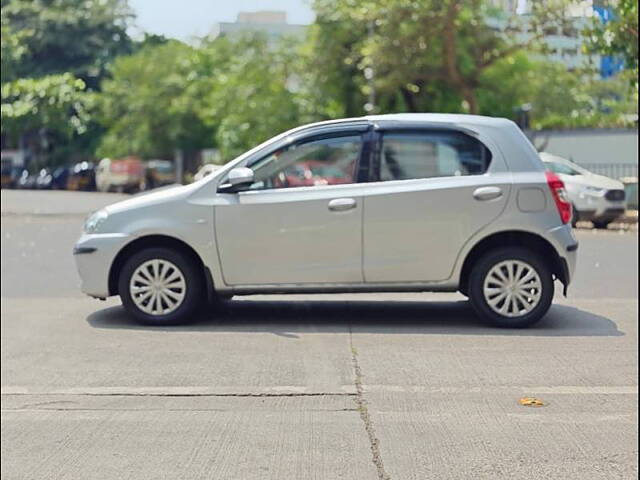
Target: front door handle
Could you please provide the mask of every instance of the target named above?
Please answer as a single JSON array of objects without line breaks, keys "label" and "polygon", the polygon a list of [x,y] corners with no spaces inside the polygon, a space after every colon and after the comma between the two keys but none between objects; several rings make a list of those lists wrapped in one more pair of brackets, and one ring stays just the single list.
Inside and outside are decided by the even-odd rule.
[{"label": "front door handle", "polygon": [[351,198],[337,198],[339,199],[334,199],[330,201],[328,205],[328,209],[332,211],[336,211],[336,212],[349,210],[355,208],[357,204],[355,199]]},{"label": "front door handle", "polygon": [[477,189],[473,192],[473,196],[476,200],[481,201],[486,201],[498,198],[502,196],[502,191],[499,187],[492,186],[488,187],[482,187]]}]

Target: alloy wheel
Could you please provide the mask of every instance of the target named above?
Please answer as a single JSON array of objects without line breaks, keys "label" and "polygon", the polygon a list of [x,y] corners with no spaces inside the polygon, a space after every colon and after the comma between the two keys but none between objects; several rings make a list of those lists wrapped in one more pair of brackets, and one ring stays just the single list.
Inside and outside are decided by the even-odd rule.
[{"label": "alloy wheel", "polygon": [[185,278],[180,269],[173,263],[164,259],[153,259],[144,262],[136,268],[131,277],[129,284],[129,291],[131,298],[137,307],[145,313],[156,316],[169,314],[174,311],[181,305],[185,298],[187,288]]},{"label": "alloy wheel", "polygon": [[483,292],[486,303],[494,312],[506,317],[521,317],[533,311],[540,301],[542,294],[542,283],[538,272],[529,264],[520,260],[505,260],[493,266],[485,277],[483,288]]}]

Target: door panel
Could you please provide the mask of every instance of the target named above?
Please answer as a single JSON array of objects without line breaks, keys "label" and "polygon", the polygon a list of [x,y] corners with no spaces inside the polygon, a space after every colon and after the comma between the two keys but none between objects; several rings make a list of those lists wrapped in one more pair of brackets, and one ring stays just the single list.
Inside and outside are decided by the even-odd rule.
[{"label": "door panel", "polygon": [[485,174],[492,162],[492,153],[478,138],[453,130],[426,130],[381,132],[378,141],[380,146],[374,161],[374,180],[381,180],[372,184],[364,202],[363,235],[364,239],[363,256],[364,277],[367,282],[429,282],[446,280],[450,277],[458,254],[467,240],[476,232],[499,216],[508,197],[510,185],[510,175]]},{"label": "door panel", "polygon": [[215,230],[224,279],[228,285],[264,285],[302,283],[337,283],[362,282],[362,251],[361,247],[362,211],[361,184],[241,192],[237,194],[222,194],[215,210]]},{"label": "door panel", "polygon": [[[365,198],[363,227],[364,243],[364,277],[367,282],[421,282],[446,280],[450,276],[458,254],[465,243],[472,235],[498,217],[504,208],[510,189],[509,177],[505,175],[502,179],[491,177],[477,176],[398,181],[370,184],[370,194]],[[503,195],[485,200],[473,198],[478,187],[498,187]]]},{"label": "door panel", "polygon": [[326,135],[306,137],[256,160],[248,165],[254,172],[254,183],[246,187],[246,191],[235,194],[221,194],[215,210],[215,229],[223,276],[227,285],[259,285],[362,282],[362,184],[358,184],[358,170],[368,149],[363,149],[362,133],[347,130]]}]

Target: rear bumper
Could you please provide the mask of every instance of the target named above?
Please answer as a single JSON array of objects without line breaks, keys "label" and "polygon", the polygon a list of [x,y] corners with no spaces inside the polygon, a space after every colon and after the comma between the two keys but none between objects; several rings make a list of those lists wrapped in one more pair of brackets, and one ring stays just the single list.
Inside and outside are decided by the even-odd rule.
[{"label": "rear bumper", "polygon": [[560,278],[566,287],[570,284],[574,276],[577,263],[578,242],[574,235],[570,225],[563,225],[549,230],[547,232],[546,238],[549,239],[555,248],[561,261],[564,278]]},{"label": "rear bumper", "polygon": [[118,253],[131,237],[125,234],[84,234],[77,242],[73,250],[75,263],[80,277],[82,292],[92,297],[105,298],[109,296],[109,272],[114,259]]}]

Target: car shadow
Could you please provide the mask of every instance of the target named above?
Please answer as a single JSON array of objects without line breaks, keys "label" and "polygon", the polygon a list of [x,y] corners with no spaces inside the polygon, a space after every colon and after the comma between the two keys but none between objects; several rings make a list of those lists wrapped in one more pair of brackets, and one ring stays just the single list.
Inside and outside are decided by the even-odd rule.
[{"label": "car shadow", "polygon": [[201,312],[192,323],[179,326],[145,326],[138,323],[120,306],[109,307],[89,315],[86,320],[93,328],[112,329],[134,329],[176,331],[228,332],[263,332],[295,338],[301,333],[327,333],[352,331],[360,333],[403,334],[503,335],[508,336],[620,336],[624,335],[613,321],[604,317],[566,305],[554,305],[544,319],[534,326],[526,329],[506,329],[487,326],[474,313],[468,301],[446,302],[346,300],[310,300],[274,301],[262,300],[231,300]]}]

